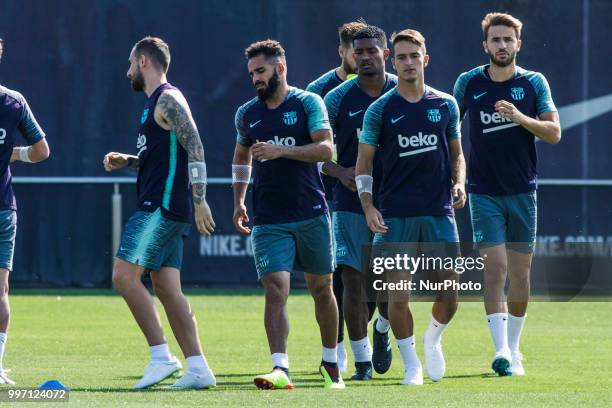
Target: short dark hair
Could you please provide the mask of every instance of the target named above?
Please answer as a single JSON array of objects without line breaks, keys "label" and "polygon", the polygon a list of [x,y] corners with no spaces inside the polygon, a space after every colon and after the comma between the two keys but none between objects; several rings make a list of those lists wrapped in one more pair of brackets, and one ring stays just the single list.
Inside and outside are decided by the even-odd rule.
[{"label": "short dark hair", "polygon": [[418,31],[411,29],[406,29],[399,32],[394,32],[391,37],[391,41],[393,45],[397,44],[397,43],[402,41],[406,41],[421,47],[423,51],[423,55],[427,55],[425,39],[423,35]]},{"label": "short dark hair", "polygon": [[346,48],[350,47],[352,45],[353,37],[358,31],[368,26],[364,18],[360,18],[355,21],[343,24],[342,26],[338,27],[338,33],[339,37],[340,45]]},{"label": "short dark hair", "polygon": [[163,73],[167,73],[171,58],[168,44],[160,38],[148,36],[135,43],[134,50],[135,55],[141,55],[143,54],[150,58],[153,63],[157,68],[161,69]]},{"label": "short dark hair", "polygon": [[380,27],[369,25],[359,30],[353,37],[353,41],[360,39],[376,39],[380,44],[382,48],[387,48],[387,38],[385,32]]},{"label": "short dark hair", "polygon": [[266,60],[270,58],[280,58],[285,57],[285,51],[279,42],[275,40],[270,39],[266,39],[261,41],[255,42],[250,45],[245,50],[245,56],[248,61],[253,58],[263,54]]},{"label": "short dark hair", "polygon": [[482,29],[483,31],[484,41],[487,41],[488,33],[490,27],[492,26],[501,25],[509,27],[514,29],[516,34],[517,39],[520,39],[522,26],[522,22],[518,19],[507,13],[502,13],[497,12],[493,13],[488,13],[483,19],[481,23]]}]

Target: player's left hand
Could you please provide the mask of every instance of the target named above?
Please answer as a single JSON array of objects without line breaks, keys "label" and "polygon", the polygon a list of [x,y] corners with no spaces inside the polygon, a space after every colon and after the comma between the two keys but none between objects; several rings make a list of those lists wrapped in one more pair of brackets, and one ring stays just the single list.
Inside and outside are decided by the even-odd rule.
[{"label": "player's left hand", "polygon": [[495,103],[495,110],[504,118],[508,118],[513,122],[519,124],[519,125],[523,123],[525,117],[520,110],[516,108],[513,104],[505,100],[501,100]]},{"label": "player's left hand", "polygon": [[214,220],[213,220],[211,211],[206,200],[202,200],[202,202],[194,206],[195,210],[195,220],[197,228],[200,233],[204,235],[209,235],[213,233],[216,226]]},{"label": "player's left hand", "polygon": [[275,145],[270,143],[262,142],[256,142],[252,147],[251,151],[253,156],[256,160],[263,161],[272,160],[280,158],[282,153],[283,147]]},{"label": "player's left hand", "polygon": [[453,204],[453,208],[457,209],[462,208],[465,206],[466,201],[466,197],[465,188],[463,184],[455,184],[452,188]]}]

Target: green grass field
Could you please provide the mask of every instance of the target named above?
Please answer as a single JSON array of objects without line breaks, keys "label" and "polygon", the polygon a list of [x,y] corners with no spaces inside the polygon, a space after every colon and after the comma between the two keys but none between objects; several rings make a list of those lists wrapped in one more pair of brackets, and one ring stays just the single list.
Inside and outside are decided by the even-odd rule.
[{"label": "green grass field", "polygon": [[[111,291],[19,291],[11,295],[12,319],[5,361],[18,385],[26,387],[36,386],[48,379],[59,379],[71,388],[69,404],[88,407],[215,406],[377,406],[454,407],[483,406],[541,407],[612,406],[612,327],[610,323],[612,307],[611,303],[535,303],[531,305],[522,343],[527,377],[494,377],[489,368],[493,350],[480,303],[462,303],[456,317],[444,336],[443,342],[447,363],[447,376],[441,383],[433,383],[427,379],[422,387],[399,386],[403,371],[396,347],[391,371],[367,383],[347,383],[347,390],[325,391],[317,371],[320,355],[320,342],[311,299],[306,293],[297,291],[289,297],[290,328],[289,349],[292,375],[297,389],[290,391],[259,391],[252,385],[252,376],[270,370],[270,360],[263,324],[263,298],[260,291],[205,291],[189,292],[188,296],[198,318],[200,334],[209,363],[217,376],[218,386],[212,390],[181,392],[166,391],[160,388],[135,393],[131,387],[140,377],[148,359],[148,349],[144,339],[121,298]],[[430,315],[430,303],[414,303],[413,308],[416,320],[417,348],[422,359],[421,337]],[[180,352],[165,320],[167,338],[174,353]]]}]

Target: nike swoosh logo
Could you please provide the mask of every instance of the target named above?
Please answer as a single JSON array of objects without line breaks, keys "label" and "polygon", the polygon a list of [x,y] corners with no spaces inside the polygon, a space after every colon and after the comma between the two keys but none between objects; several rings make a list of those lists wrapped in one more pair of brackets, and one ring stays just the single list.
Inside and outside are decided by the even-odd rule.
[{"label": "nike swoosh logo", "polygon": [[486,91],[484,92],[483,92],[479,94],[475,94],[473,95],[473,99],[476,100],[478,99],[487,93]]},{"label": "nike swoosh logo", "polygon": [[400,117],[394,118],[391,119],[391,123],[394,124],[403,118],[406,115],[401,115]]},{"label": "nike swoosh logo", "polygon": [[257,121],[249,124],[249,127],[252,128],[254,127],[262,121],[260,120]]},{"label": "nike swoosh logo", "polygon": [[566,130],[573,127],[580,125],[594,118],[605,114],[612,111],[612,94],[607,95],[572,104],[559,108],[559,113],[562,130]]},{"label": "nike swoosh logo", "polygon": [[352,117],[358,114],[364,110],[358,110],[360,111],[353,112],[349,111],[349,117]]}]

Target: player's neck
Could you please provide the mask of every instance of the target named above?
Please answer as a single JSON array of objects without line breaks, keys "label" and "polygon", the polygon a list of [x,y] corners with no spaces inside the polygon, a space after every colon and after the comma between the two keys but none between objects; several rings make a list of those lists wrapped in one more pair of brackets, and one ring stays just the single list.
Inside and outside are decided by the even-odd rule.
[{"label": "player's neck", "polygon": [[385,85],[386,81],[386,76],[384,70],[383,72],[370,76],[363,76],[365,75],[358,76],[359,85],[363,91],[371,97],[375,97],[380,96]]},{"label": "player's neck", "polygon": [[405,81],[400,79],[397,86],[397,91],[403,98],[412,103],[419,102],[422,98],[425,92],[426,87],[424,82],[424,78],[419,79],[419,80],[412,82]]},{"label": "player's neck", "polygon": [[335,71],[336,75],[343,81],[345,81],[346,80],[348,75],[344,68],[341,66],[340,66],[335,69]]},{"label": "player's neck", "polygon": [[270,109],[275,109],[283,103],[287,96],[289,90],[287,83],[283,81],[283,82],[279,83],[278,87],[275,93],[269,98],[265,100],[266,106]]},{"label": "player's neck", "polygon": [[514,62],[509,65],[504,67],[496,65],[491,62],[488,68],[488,72],[489,76],[493,82],[504,82],[512,78],[515,72],[516,68],[516,63]]},{"label": "player's neck", "polygon": [[148,98],[149,97],[150,97],[153,92],[162,84],[167,82],[166,76],[162,75],[161,77],[149,78],[145,83],[145,87],[144,91]]}]

